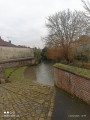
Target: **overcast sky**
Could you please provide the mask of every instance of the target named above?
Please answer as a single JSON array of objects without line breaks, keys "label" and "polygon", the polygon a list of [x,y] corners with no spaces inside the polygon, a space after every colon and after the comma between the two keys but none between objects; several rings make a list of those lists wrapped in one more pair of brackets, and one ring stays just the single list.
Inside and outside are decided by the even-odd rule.
[{"label": "overcast sky", "polygon": [[50,15],[54,14],[54,13],[59,11],[68,9],[68,8],[72,10],[76,9],[77,10],[84,10],[81,0],[0,0],[0,35],[4,40],[8,41],[9,38],[11,40],[13,44],[20,45],[24,45],[32,47],[38,47],[42,48],[44,47],[44,43],[42,42],[41,37],[44,37],[47,33],[47,29],[45,26],[46,18]]}]

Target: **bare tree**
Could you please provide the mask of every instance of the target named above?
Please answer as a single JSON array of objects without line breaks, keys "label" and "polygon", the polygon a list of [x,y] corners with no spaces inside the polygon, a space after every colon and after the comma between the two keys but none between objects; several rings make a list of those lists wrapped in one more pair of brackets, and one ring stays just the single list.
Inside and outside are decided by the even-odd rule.
[{"label": "bare tree", "polygon": [[87,1],[82,0],[84,7],[89,15],[90,15],[90,5],[89,1],[85,2]]},{"label": "bare tree", "polygon": [[83,5],[86,11],[85,16],[89,18],[88,29],[87,28],[87,33],[90,37],[90,2],[87,0],[87,3],[85,0],[81,0],[83,3]]},{"label": "bare tree", "polygon": [[72,43],[81,35],[86,34],[86,33],[88,26],[88,18],[84,16],[84,13],[79,11],[79,12],[76,11],[72,12],[68,9],[67,11],[62,11],[57,13],[53,15],[48,17],[48,21],[46,25],[48,29],[49,30],[48,35],[45,39],[45,41],[47,45],[55,46],[59,46],[63,47],[63,52],[65,53],[63,53],[66,60],[69,61],[69,51]]}]

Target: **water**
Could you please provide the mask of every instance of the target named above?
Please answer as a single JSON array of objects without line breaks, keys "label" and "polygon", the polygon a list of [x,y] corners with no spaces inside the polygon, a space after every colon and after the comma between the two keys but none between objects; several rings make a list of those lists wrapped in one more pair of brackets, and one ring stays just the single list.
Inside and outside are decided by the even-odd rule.
[{"label": "water", "polygon": [[40,83],[48,85],[54,85],[54,79],[53,68],[53,64],[52,63],[48,63],[44,62],[46,63],[42,63],[36,66],[31,66],[26,69],[25,74],[25,78],[27,78]]},{"label": "water", "polygon": [[[79,98],[74,97],[74,98],[70,95],[60,89],[56,88],[56,93],[55,102],[54,111],[52,116],[52,120],[90,120],[90,106],[83,102],[78,99]],[[26,69],[25,74],[25,78],[27,78],[40,83],[48,85],[54,85],[54,80],[53,65],[52,63],[42,63],[36,66],[31,66]]]}]

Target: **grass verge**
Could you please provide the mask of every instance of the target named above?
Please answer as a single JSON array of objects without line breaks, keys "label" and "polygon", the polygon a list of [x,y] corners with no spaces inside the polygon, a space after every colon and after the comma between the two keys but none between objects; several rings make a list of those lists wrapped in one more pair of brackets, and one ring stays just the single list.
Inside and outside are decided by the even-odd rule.
[{"label": "grass verge", "polygon": [[28,66],[23,66],[25,67],[20,67],[14,72],[12,74],[9,79],[11,82],[22,82],[20,83],[30,81],[30,80],[24,78],[24,72],[27,67]]},{"label": "grass verge", "polygon": [[65,65],[63,64],[58,63],[53,66],[59,67],[68,71],[71,71],[72,72],[80,75],[86,77],[90,79],[90,70],[81,68],[68,65]]},{"label": "grass verge", "polygon": [[10,74],[11,73],[15,70],[16,70],[16,67],[12,67],[14,68],[6,68],[5,71],[5,75],[7,78]]}]

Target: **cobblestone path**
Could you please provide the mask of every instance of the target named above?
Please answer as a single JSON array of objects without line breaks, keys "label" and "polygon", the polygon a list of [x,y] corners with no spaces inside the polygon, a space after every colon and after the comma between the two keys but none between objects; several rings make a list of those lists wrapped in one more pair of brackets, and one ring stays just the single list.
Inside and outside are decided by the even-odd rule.
[{"label": "cobblestone path", "polygon": [[[54,89],[54,87],[42,85],[42,84],[37,83],[30,81],[24,81],[22,82],[18,81],[20,82],[12,82],[0,85],[0,120],[51,120],[52,110],[53,112],[54,98],[55,94]],[[24,71],[20,72],[20,68],[19,70],[15,71],[20,73],[20,75],[23,73],[23,72]],[[17,81],[17,78],[13,75],[15,75],[15,73],[11,76],[15,77],[16,81]],[[21,80],[22,78],[23,80],[25,79],[21,76]]]}]

